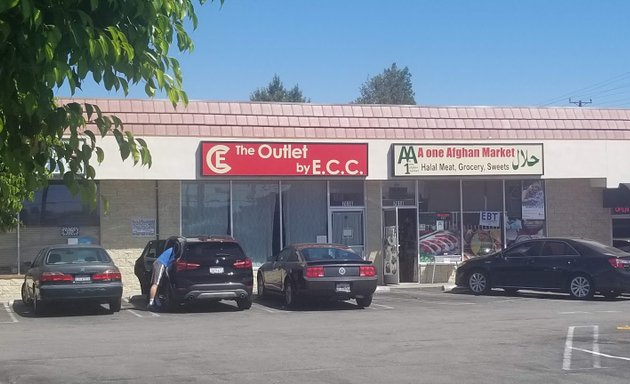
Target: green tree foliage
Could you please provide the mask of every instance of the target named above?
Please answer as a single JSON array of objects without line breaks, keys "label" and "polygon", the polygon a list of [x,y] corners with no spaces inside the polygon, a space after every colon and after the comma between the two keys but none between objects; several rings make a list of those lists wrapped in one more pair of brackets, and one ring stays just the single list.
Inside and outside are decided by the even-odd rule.
[{"label": "green tree foliage", "polygon": [[383,73],[375,76],[369,79],[361,86],[360,91],[361,96],[354,101],[354,103],[361,104],[381,104],[404,105],[415,105],[414,93],[411,80],[411,75],[407,67],[399,69],[394,62],[390,68],[386,68]]},{"label": "green tree foliage", "polygon": [[258,89],[250,95],[250,101],[288,102],[298,102],[305,103],[310,102],[310,99],[306,99],[297,85],[294,86],[290,91],[286,90],[277,73],[267,87]]},{"label": "green tree foliage", "polygon": [[103,150],[97,145],[97,139],[109,134],[115,137],[123,160],[131,158],[134,164],[151,165],[151,157],[145,141],[124,130],[122,122],[117,117],[104,115],[96,105],[75,103],[60,105],[55,99],[53,91],[66,83],[73,95],[88,76],[107,90],[122,90],[126,96],[130,83],[143,85],[148,96],[154,96],[156,91],[164,92],[174,105],[188,100],[182,89],[182,75],[178,61],[168,54],[172,44],[181,52],[193,50],[193,43],[183,25],[190,22],[195,29],[197,21],[192,0],[0,0],[0,229],[14,228],[24,200],[31,199],[34,191],[45,186],[53,173],[59,173],[73,194],[79,193],[84,202],[96,207],[95,169],[89,163],[94,157],[99,164],[104,158]]}]

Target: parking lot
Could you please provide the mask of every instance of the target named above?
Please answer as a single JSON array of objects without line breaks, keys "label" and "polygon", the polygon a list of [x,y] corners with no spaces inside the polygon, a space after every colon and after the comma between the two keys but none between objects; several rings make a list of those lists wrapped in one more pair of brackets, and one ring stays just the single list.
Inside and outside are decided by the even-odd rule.
[{"label": "parking lot", "polygon": [[246,383],[384,383],[625,383],[630,366],[630,296],[612,300],[599,298],[589,301],[573,301],[566,295],[522,292],[510,297],[498,289],[488,296],[475,296],[462,292],[448,293],[432,289],[394,289],[376,294],[372,306],[361,310],[351,302],[303,305],[293,310],[284,309],[280,299],[255,300],[251,310],[239,311],[232,302],[198,306],[181,313],[154,313],[146,311],[144,297],[128,297],[119,313],[110,314],[106,306],[58,308],[38,317],[18,300],[1,303],[0,315],[0,383],[174,382],[201,383],[215,382]]}]

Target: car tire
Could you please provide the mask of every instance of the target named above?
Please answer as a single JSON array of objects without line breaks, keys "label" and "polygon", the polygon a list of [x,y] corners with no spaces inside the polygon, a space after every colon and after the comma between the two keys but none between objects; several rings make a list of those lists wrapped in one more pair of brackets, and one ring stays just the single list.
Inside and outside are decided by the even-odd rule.
[{"label": "car tire", "polygon": [[244,298],[240,298],[236,299],[236,302],[239,310],[246,310],[251,308],[252,304],[252,297],[253,296],[249,295],[248,296]]},{"label": "car tire", "polygon": [[284,301],[285,307],[290,308],[292,308],[296,306],[296,299],[297,299],[294,286],[289,279],[285,280],[284,289]]},{"label": "car tire", "polygon": [[121,310],[121,306],[122,302],[121,303],[121,298],[117,298],[110,301],[109,302],[109,308],[112,313],[118,312]]},{"label": "car tire", "polygon": [[480,270],[473,270],[468,276],[467,283],[468,281],[468,287],[474,295],[484,295],[489,293],[491,288],[490,283],[487,272]]},{"label": "car tire", "polygon": [[38,296],[34,296],[33,301],[33,310],[36,315],[42,315],[45,311],[45,305],[36,297]]},{"label": "car tire", "polygon": [[602,293],[602,294],[605,298],[610,300],[615,299],[621,294],[621,292],[616,290],[610,290],[608,291]]},{"label": "car tire", "polygon": [[572,298],[579,299],[589,299],[593,296],[594,292],[594,288],[593,283],[591,278],[586,275],[582,274],[578,274],[571,277],[569,284],[569,293]]},{"label": "car tire", "polygon": [[26,283],[25,282],[22,284],[21,291],[21,298],[24,305],[31,307],[33,306],[33,300],[28,295]]},{"label": "car tire", "polygon": [[181,308],[180,304],[177,300],[173,293],[172,289],[168,283],[165,289],[166,293],[165,298],[165,302],[164,304],[168,312],[176,312],[180,310]]},{"label": "car tire", "polygon": [[145,284],[141,283],[140,282],[141,294],[144,295],[148,295],[150,290],[150,285]]},{"label": "car tire", "polygon": [[370,296],[365,296],[361,298],[357,297],[356,300],[357,306],[361,307],[362,308],[368,307],[371,305],[373,297],[372,295],[368,295]]},{"label": "car tire", "polygon": [[259,272],[257,275],[257,296],[260,298],[266,298],[267,296],[267,292],[264,286],[264,279],[262,275],[263,274]]}]

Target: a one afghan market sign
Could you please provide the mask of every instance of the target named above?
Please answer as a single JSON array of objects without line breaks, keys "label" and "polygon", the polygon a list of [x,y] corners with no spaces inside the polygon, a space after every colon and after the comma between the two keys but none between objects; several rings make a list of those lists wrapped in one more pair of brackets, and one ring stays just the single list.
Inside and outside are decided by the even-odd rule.
[{"label": "a one afghan market sign", "polygon": [[521,175],[544,175],[543,158],[543,144],[537,144],[431,144],[393,144],[393,154],[394,176],[498,176]]}]

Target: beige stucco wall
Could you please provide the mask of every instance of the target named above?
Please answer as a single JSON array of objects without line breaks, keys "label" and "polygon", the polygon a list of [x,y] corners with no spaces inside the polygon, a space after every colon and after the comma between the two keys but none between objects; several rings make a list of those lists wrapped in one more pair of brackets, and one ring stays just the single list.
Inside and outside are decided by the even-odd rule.
[{"label": "beige stucco wall", "polygon": [[382,269],[383,264],[382,253],[382,230],[381,193],[381,181],[366,181],[366,232],[365,237],[366,241],[365,248],[367,257],[372,260],[377,270],[378,279],[378,284],[383,284]]},{"label": "beige stucco wall", "polygon": [[609,208],[603,208],[603,188],[593,187],[590,179],[573,179],[571,180],[546,180],[545,184],[546,198],[547,236],[574,236],[590,238],[610,245],[612,241],[612,220]]},{"label": "beige stucco wall", "polygon": [[[134,274],[134,264],[148,241],[156,238],[156,236],[143,237],[133,236],[131,220],[136,219],[156,219],[159,238],[163,238],[180,234],[180,181],[159,181],[156,186],[156,181],[101,181],[101,193],[109,202],[109,212],[101,212],[101,245],[107,249],[122,273],[124,285],[124,296],[128,296],[140,290],[138,281]],[[160,210],[155,210],[158,205]]]}]

